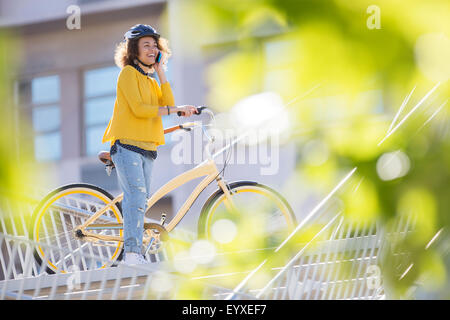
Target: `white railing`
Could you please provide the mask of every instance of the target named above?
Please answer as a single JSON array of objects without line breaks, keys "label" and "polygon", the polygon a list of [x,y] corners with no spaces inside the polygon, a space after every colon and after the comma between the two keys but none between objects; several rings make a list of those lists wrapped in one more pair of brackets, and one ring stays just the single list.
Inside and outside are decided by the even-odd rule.
[{"label": "white railing", "polygon": [[[96,251],[86,251],[75,255],[68,249],[46,243],[40,243],[30,240],[27,227],[30,221],[32,213],[38,202],[33,199],[21,199],[16,202],[4,197],[0,201],[0,300],[7,299],[31,299],[35,300],[44,299],[176,299],[178,290],[177,284],[190,279],[173,273],[173,264],[166,261],[167,257],[165,250],[157,254],[148,254],[147,259],[153,263],[143,266],[129,266],[117,262],[111,267],[98,269],[98,265],[105,265],[108,261],[108,256],[100,254]],[[42,250],[45,257],[50,253],[60,256],[69,256],[75,260],[67,272],[48,273],[47,262],[35,258],[36,250]],[[229,289],[204,283],[201,299],[220,299],[223,294],[230,293]],[[192,232],[180,229],[170,235],[182,241],[191,242],[196,239]],[[87,205],[77,198],[75,210]],[[85,265],[84,269],[76,268],[80,265]]]},{"label": "white railing", "polygon": [[[48,274],[42,271],[36,276],[18,276],[12,277],[15,264],[7,261],[14,261],[20,249],[25,253],[24,274],[30,274],[34,259],[33,254],[38,246],[46,252],[51,250],[55,252],[59,250],[61,254],[70,254],[65,250],[26,239],[0,233],[0,244],[2,248],[6,241],[10,243],[11,250],[10,255],[3,252],[0,256],[2,263],[6,268],[2,269],[3,279],[0,283],[0,300],[9,299],[53,300],[72,299],[175,299],[177,295],[177,284],[188,279],[173,273],[169,264],[162,262],[145,265],[128,265],[120,264],[116,266],[103,269],[94,269],[95,266],[107,262],[99,256],[84,255],[84,259],[90,262],[92,269],[87,271],[80,271],[76,269],[64,273],[59,271],[54,274]],[[227,292],[227,289],[204,284],[203,299],[215,299],[217,292]],[[39,270],[45,270],[47,266],[45,261],[35,267]]]},{"label": "white railing", "polygon": [[[330,219],[329,223],[322,227],[316,236],[326,235],[326,240],[313,239],[301,246],[300,250],[282,267],[273,267],[269,270],[273,277],[261,288],[251,288],[244,286],[230,294],[226,299],[240,299],[241,294],[253,294],[256,298],[267,300],[271,299],[294,300],[299,299],[306,300],[383,299],[387,298],[383,283],[382,260],[388,249],[390,243],[404,237],[414,226],[409,216],[400,218],[394,226],[388,230],[376,222],[368,223],[350,223],[339,213]],[[258,271],[251,275],[256,278]]]},{"label": "white railing", "polygon": [[[32,198],[22,198],[16,201],[4,197],[0,197],[0,230],[3,234],[13,236],[13,238],[6,238],[0,249],[3,254],[2,258],[5,262],[0,259],[0,281],[6,279],[2,276],[8,265],[12,266],[10,277],[14,279],[22,277],[36,276],[40,273],[34,260],[25,268],[25,262],[26,251],[22,244],[16,247],[17,251],[13,260],[9,260],[6,256],[11,257],[14,243],[17,239],[30,239],[29,230],[32,214],[39,201]],[[94,256],[99,255],[111,256],[110,247],[102,248],[91,243],[86,243],[84,252]],[[187,242],[191,242],[195,239],[195,235],[190,231],[178,229],[176,232],[171,233],[171,237]],[[161,251],[155,254],[147,254],[146,258],[150,261],[155,263],[163,261],[167,259],[167,248],[163,248]],[[73,206],[72,210],[82,210],[88,206],[100,208],[98,203],[90,203],[79,199],[75,199],[71,204]],[[57,247],[49,243],[44,243],[48,248]],[[80,254],[79,250],[80,258],[84,258],[85,254]],[[59,211],[64,211],[64,208],[59,208]],[[51,256],[56,253],[50,251]],[[81,265],[85,265],[84,260]]]}]

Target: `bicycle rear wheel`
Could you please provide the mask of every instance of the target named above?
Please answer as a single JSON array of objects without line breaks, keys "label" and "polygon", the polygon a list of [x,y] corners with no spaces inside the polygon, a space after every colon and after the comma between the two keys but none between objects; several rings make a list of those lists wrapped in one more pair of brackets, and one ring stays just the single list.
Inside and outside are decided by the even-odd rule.
[{"label": "bicycle rear wheel", "polygon": [[[48,273],[81,271],[107,267],[111,265],[121,256],[123,243],[119,242],[106,243],[101,240],[97,243],[85,241],[76,237],[74,230],[113,199],[113,196],[106,191],[96,186],[87,184],[69,184],[56,189],[49,193],[37,206],[32,217],[29,233],[34,241],[39,243],[35,252],[35,258],[38,263],[45,266]],[[94,222],[97,223],[122,223],[122,217],[120,204],[115,204]],[[97,233],[104,235],[122,236],[122,229],[98,229]]]},{"label": "bicycle rear wheel", "polygon": [[262,254],[273,249],[283,241],[295,227],[296,219],[292,209],[288,203],[279,193],[267,186],[251,181],[241,181],[228,184],[236,211],[230,210],[226,205],[226,198],[222,190],[218,190],[211,196],[203,207],[198,226],[199,236],[207,239],[214,243],[222,252],[226,252]]}]

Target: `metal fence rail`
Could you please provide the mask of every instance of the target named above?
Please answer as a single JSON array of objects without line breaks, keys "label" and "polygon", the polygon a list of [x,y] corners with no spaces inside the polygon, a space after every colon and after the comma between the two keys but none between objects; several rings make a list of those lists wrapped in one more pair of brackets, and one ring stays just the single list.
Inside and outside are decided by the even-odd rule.
[{"label": "metal fence rail", "polygon": [[295,258],[277,274],[275,278],[259,292],[257,296],[264,299],[351,299],[360,298],[369,299],[381,294],[382,290],[367,287],[367,269],[371,266],[377,266],[378,251],[380,245],[381,233],[377,234],[374,223],[368,229],[349,224],[344,224],[342,217],[333,226],[330,239],[316,243],[313,250],[305,245],[304,253]]},{"label": "metal fence rail", "polygon": [[[8,267],[10,268],[10,273],[9,277],[13,279],[29,276],[33,274],[37,274],[36,266],[33,258],[33,263],[26,261],[26,247],[22,244],[17,246],[12,239],[28,239],[28,233],[27,226],[33,211],[34,207],[38,202],[31,198],[21,199],[18,201],[12,201],[8,198],[0,197],[0,232],[14,237],[6,238],[1,242],[0,249],[0,280],[6,280],[5,274]],[[15,249],[14,257],[12,260],[13,254]],[[25,268],[25,264],[27,264],[28,268]]]},{"label": "metal fence rail", "polygon": [[[0,281],[5,279],[5,271],[9,266],[11,269],[10,278],[15,279],[25,277],[36,276],[43,272],[39,267],[34,258],[26,262],[27,249],[23,242],[16,247],[14,241],[21,239],[31,239],[29,232],[29,227],[33,211],[39,202],[39,201],[32,198],[22,198],[16,201],[4,197],[0,197],[0,231],[5,235],[10,235],[14,237],[5,239],[0,246]],[[89,267],[83,259],[88,255],[95,256],[111,256],[110,248],[98,246],[92,243],[86,243],[83,248],[84,252],[78,255],[69,255],[74,259],[81,259],[79,268],[82,270],[90,270],[85,268]],[[97,203],[92,203],[79,199],[75,199],[71,203],[71,208],[59,208],[60,211],[69,210],[82,210],[82,208],[93,207],[99,208]],[[172,238],[187,242],[191,242],[196,239],[192,232],[185,230],[178,229],[171,233]],[[160,252],[153,254],[149,253],[146,257],[150,262],[157,263],[168,259],[167,248],[163,248]],[[54,248],[59,249],[56,243],[47,242],[43,243],[48,248]],[[16,250],[13,260],[11,259],[13,251],[13,246]],[[56,255],[56,253],[49,249],[49,254]],[[95,270],[97,266],[92,265]],[[72,260],[70,263],[74,264]]]},{"label": "metal fence rail", "polygon": [[[178,284],[190,279],[172,271],[172,266],[166,262],[161,262],[144,265],[131,265],[118,264],[112,267],[101,269],[96,269],[93,267],[106,261],[100,256],[84,255],[84,259],[90,262],[92,269],[85,271],[80,271],[75,268],[69,272],[59,272],[52,274],[40,271],[38,276],[13,276],[14,264],[6,261],[14,261],[19,249],[24,252],[24,274],[28,274],[34,260],[33,254],[39,245],[44,250],[61,251],[61,254],[70,254],[67,250],[32,241],[21,237],[17,237],[0,233],[0,245],[9,242],[11,249],[11,257],[0,253],[0,259],[7,268],[2,267],[3,279],[0,283],[0,300],[7,299],[25,299],[34,300],[99,299],[103,300],[112,299],[176,299],[178,295]],[[203,289],[201,297],[205,299],[220,299],[223,293],[229,293],[229,289],[202,283]],[[39,270],[45,270],[47,266],[45,261],[35,267]]]},{"label": "metal fence rail", "polygon": [[[318,203],[276,250],[235,287],[231,293],[225,299],[241,299],[242,295],[251,294],[261,299],[381,299],[387,296],[386,289],[383,283],[383,276],[380,263],[388,249],[393,254],[390,244],[400,240],[413,229],[415,224],[411,216],[401,216],[396,219],[394,225],[382,226],[378,221],[364,222],[351,222],[340,211],[342,207],[336,199],[336,193],[345,191],[355,194],[363,178],[355,180],[353,175],[357,168],[354,168],[339,182],[331,192]],[[277,266],[278,257],[282,257],[284,246],[297,236],[308,232],[308,228],[321,226],[309,242],[294,245],[296,251],[289,253],[290,257],[282,267]],[[395,264],[401,264],[408,260],[408,254],[404,252],[397,252]],[[264,285],[255,286],[251,281],[260,278],[269,280]]]},{"label": "metal fence rail", "polygon": [[[264,287],[257,289],[244,288],[233,293],[229,298],[240,299],[241,294],[250,293],[259,299],[322,300],[365,299],[385,299],[386,295],[381,266],[381,262],[388,249],[389,244],[402,238],[412,229],[414,224],[409,217],[401,217],[393,227],[387,229],[381,227],[379,223],[353,223],[346,221],[341,214],[337,215],[317,233],[327,234],[325,240],[312,240],[304,245],[286,265],[280,268],[272,268],[273,276]],[[405,260],[401,253],[396,253],[399,258],[395,263],[400,263]]]},{"label": "metal fence rail", "polygon": [[[93,250],[87,250],[75,255],[67,248],[49,243],[37,242],[30,240],[28,228],[33,211],[39,202],[32,198],[22,198],[16,201],[0,196],[0,299],[31,299],[36,300],[47,299],[178,299],[178,284],[191,279],[175,272],[172,263],[168,262],[167,251],[170,247],[164,249],[157,254],[148,254],[146,259],[154,263],[143,266],[134,266],[122,265],[119,260],[111,267],[97,269],[108,261],[108,257]],[[44,255],[51,254],[70,257],[72,264],[66,272],[50,273],[47,267],[46,261],[39,262],[35,257],[38,248],[44,251]],[[205,299],[221,299],[224,295],[230,293],[229,289],[205,283],[200,280],[196,280],[203,289],[201,296]],[[188,243],[192,242],[196,239],[196,235],[189,231],[178,228],[175,232],[171,232],[171,238]],[[70,203],[74,211],[93,205],[77,199]],[[255,297],[247,294],[246,298],[254,299]],[[78,268],[82,264],[85,268]]]}]

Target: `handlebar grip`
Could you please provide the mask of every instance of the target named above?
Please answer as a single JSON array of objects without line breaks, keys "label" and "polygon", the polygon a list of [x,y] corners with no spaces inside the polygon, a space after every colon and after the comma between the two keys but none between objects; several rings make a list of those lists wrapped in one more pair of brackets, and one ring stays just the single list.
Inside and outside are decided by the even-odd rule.
[{"label": "handlebar grip", "polygon": [[[203,106],[196,108],[197,110],[198,111],[193,114],[200,115],[202,111],[203,110],[207,108],[208,107],[204,106]],[[181,111],[178,111],[177,114],[179,116],[181,116],[185,113]]]},{"label": "handlebar grip", "polygon": [[204,106],[201,106],[197,108],[197,113],[195,114],[200,115],[202,111],[203,110],[207,108],[208,107]]}]

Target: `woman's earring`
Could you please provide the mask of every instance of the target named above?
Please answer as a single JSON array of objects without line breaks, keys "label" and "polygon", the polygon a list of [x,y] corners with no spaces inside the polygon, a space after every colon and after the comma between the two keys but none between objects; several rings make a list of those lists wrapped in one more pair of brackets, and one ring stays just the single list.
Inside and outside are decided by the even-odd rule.
[{"label": "woman's earring", "polygon": [[137,59],[134,59],[133,61],[135,65],[138,65],[138,63]]}]

